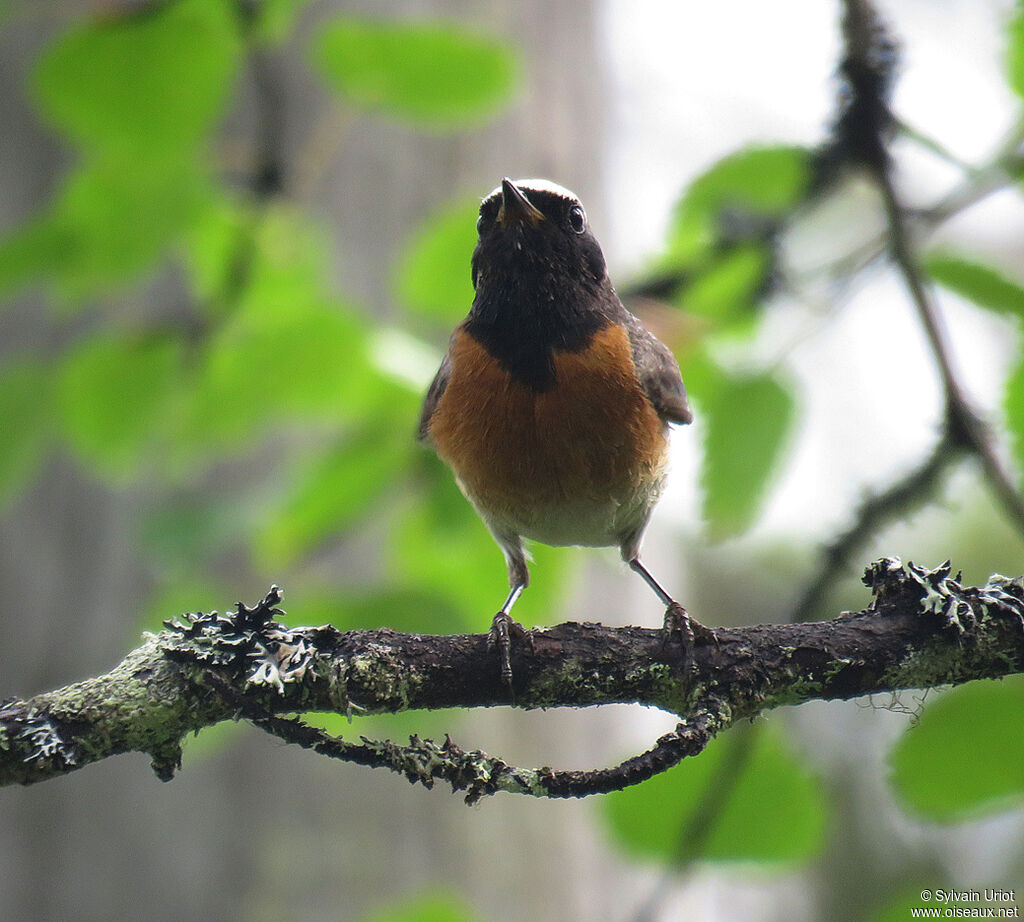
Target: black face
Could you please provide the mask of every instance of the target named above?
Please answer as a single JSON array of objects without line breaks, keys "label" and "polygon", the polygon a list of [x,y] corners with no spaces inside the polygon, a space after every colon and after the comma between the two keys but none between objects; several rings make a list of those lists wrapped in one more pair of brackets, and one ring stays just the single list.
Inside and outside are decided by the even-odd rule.
[{"label": "black face", "polygon": [[543,219],[503,221],[498,217],[503,208],[503,194],[500,187],[482,202],[477,224],[478,238],[472,261],[474,287],[488,283],[492,274],[499,285],[503,274],[536,276],[535,280],[540,286],[555,280],[573,280],[580,284],[598,286],[605,277],[605,261],[599,244],[590,230],[582,204],[571,192],[555,185],[536,181],[536,186],[522,181],[515,187]]},{"label": "black face", "polygon": [[582,205],[571,192],[546,181],[521,181],[513,185],[507,180],[481,203],[478,225],[478,241],[471,263],[476,297],[465,328],[519,380],[540,391],[554,384],[553,354],[557,351],[581,351],[621,307],[608,279],[601,247],[590,231]]}]

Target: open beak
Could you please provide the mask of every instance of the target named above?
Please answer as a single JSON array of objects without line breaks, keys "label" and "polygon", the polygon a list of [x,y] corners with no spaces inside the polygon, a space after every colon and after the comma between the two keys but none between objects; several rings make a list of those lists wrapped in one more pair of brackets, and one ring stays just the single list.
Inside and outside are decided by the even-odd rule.
[{"label": "open beak", "polygon": [[498,220],[502,227],[507,229],[519,225],[526,224],[535,225],[544,219],[544,215],[536,208],[530,202],[511,180],[506,177],[502,179],[502,201],[498,214]]}]

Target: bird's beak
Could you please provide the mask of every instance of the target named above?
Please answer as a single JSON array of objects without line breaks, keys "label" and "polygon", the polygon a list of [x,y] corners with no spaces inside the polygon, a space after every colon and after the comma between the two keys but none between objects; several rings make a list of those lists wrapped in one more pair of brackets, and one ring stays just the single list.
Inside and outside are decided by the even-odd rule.
[{"label": "bird's beak", "polygon": [[502,227],[507,229],[519,225],[525,224],[535,225],[544,219],[543,213],[533,206],[523,193],[507,177],[502,179],[502,201],[498,214],[498,220]]}]

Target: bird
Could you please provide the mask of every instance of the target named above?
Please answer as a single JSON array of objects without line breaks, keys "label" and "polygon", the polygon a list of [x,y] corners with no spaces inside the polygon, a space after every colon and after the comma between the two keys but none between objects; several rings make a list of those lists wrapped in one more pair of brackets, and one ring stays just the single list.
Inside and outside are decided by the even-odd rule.
[{"label": "bird", "polygon": [[476,241],[470,264],[475,295],[468,314],[451,335],[449,347],[423,401],[418,434],[451,469],[459,486],[505,554],[510,590],[491,624],[488,643],[499,650],[501,678],[511,687],[510,642],[528,634],[511,616],[511,609],[530,581],[524,538],[553,546],[617,546],[625,563],[640,575],[666,607],[666,627],[693,645],[690,617],[640,561],[640,541],[666,481],[670,424],[688,425],[693,419],[677,359],[621,302],[609,278],[604,255],[578,196],[548,179],[505,179],[480,202]]}]

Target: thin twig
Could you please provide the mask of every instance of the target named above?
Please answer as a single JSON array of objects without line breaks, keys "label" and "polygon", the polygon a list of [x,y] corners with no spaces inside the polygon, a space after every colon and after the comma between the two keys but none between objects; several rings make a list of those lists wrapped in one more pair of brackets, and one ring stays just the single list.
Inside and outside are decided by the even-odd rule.
[{"label": "thin twig", "polygon": [[893,116],[894,125],[902,136],[912,141],[920,147],[928,151],[941,160],[959,169],[969,178],[974,178],[982,169],[960,158],[935,138],[921,131],[897,116]]},{"label": "thin twig", "polygon": [[993,181],[1008,182],[1009,166],[1024,140],[1024,121],[1015,126],[988,165],[975,171],[963,187],[932,208],[913,215],[898,199],[892,179],[892,163],[886,140],[896,123],[884,97],[858,103],[858,95],[875,93],[889,85],[885,75],[893,66],[888,51],[896,45],[886,33],[868,0],[846,0],[844,24],[845,54],[843,66],[852,94],[838,123],[844,126],[851,111],[869,114],[858,119],[857,127],[874,139],[851,139],[849,127],[845,131],[847,149],[858,152],[857,162],[865,168],[882,195],[887,227],[876,243],[879,253],[887,253],[900,273],[912,299],[940,375],[945,401],[942,437],[920,466],[860,506],[853,524],[826,548],[821,566],[797,603],[793,620],[807,621],[819,606],[826,592],[862,545],[885,524],[925,501],[948,467],[967,451],[979,459],[986,479],[1012,522],[1024,534],[1024,504],[998,457],[988,427],[968,403],[952,361],[945,330],[911,242],[911,222],[930,229],[994,191]]},{"label": "thin twig", "polygon": [[945,329],[910,242],[905,213],[893,185],[890,167],[886,164],[874,169],[873,174],[883,198],[889,230],[891,256],[904,280],[924,330],[941,379],[946,401],[946,413],[951,434],[962,441],[965,447],[978,457],[988,482],[1007,515],[1024,535],[1024,503],[997,455],[988,427],[970,405],[964,393],[953,365]]},{"label": "thin twig", "polygon": [[712,739],[722,718],[706,712],[678,724],[674,731],[661,737],[654,747],[611,768],[586,771],[517,768],[478,750],[469,752],[461,749],[448,736],[442,745],[412,736],[408,746],[361,737],[362,743],[353,743],[297,720],[270,715],[260,703],[244,694],[211,669],[203,673],[204,681],[212,687],[246,719],[264,731],[284,741],[335,759],[375,768],[383,767],[406,776],[409,781],[431,788],[435,777],[447,781],[454,790],[466,790],[466,802],[471,805],[482,797],[499,791],[557,798],[580,797],[617,791],[642,782],[673,767],[684,758],[699,754]]},{"label": "thin twig", "polygon": [[936,226],[1003,188],[1016,179],[1024,160],[1024,119],[1020,119],[1012,126],[987,163],[973,170],[961,185],[952,190],[934,206],[919,212],[918,216],[931,226]]}]

